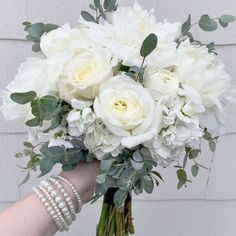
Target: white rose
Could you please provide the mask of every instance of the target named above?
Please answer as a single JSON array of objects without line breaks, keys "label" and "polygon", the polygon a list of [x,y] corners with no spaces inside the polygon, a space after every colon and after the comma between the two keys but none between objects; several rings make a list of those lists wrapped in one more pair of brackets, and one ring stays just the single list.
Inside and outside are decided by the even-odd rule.
[{"label": "white rose", "polygon": [[35,91],[39,97],[50,94],[52,94],[58,91],[57,86],[58,81],[60,76],[63,72],[64,65],[68,58],[68,56],[62,54],[58,57],[53,57],[49,59],[30,58],[24,63],[20,67],[16,75],[14,80],[9,83],[6,88],[1,94],[2,101],[2,105],[1,110],[7,120],[15,120],[13,119],[25,120],[30,114],[31,109],[29,104],[23,105],[17,104],[10,99],[10,93],[21,92]]},{"label": "white rose", "polygon": [[161,121],[161,109],[159,105],[155,103],[148,90],[144,88],[138,83],[126,75],[122,74],[113,78],[101,86],[99,96],[95,99],[94,106],[95,114],[100,117],[106,126],[114,135],[122,137],[121,142],[123,146],[130,148],[150,140],[159,128]]},{"label": "white rose", "polygon": [[150,65],[165,67],[175,64],[176,60],[176,46],[175,39],[179,36],[180,28],[180,24],[176,23],[172,24],[165,21],[163,22],[157,23],[156,18],[153,13],[154,12],[143,9],[136,1],[132,7],[120,7],[109,16],[109,22],[105,21],[104,24],[97,24],[89,22],[85,22],[83,23],[89,26],[88,31],[90,35],[98,44],[108,48],[126,65],[132,65],[141,66],[142,58],[140,55],[140,49],[144,40],[149,34],[154,33],[158,36],[158,42],[157,49],[146,59],[145,64]]},{"label": "white rose", "polygon": [[45,56],[50,57],[62,52],[66,52],[72,55],[76,53],[78,53],[84,49],[88,49],[92,47],[93,45],[92,41],[86,33],[85,29],[81,27],[77,29],[71,29],[69,25],[70,24],[65,24],[65,25],[54,30],[46,34],[41,37],[40,47]]},{"label": "white rose", "polygon": [[98,94],[99,88],[101,84],[105,81],[109,79],[113,76],[113,67],[117,65],[117,60],[113,59],[111,53],[107,50],[100,48],[98,48],[91,51],[84,52],[71,60],[65,69],[65,72],[62,79],[59,84],[60,97],[70,103],[73,98],[80,99],[80,98],[91,99],[95,98]]},{"label": "white rose", "polygon": [[94,123],[93,127],[93,131],[89,133],[86,133],[84,140],[84,144],[87,149],[96,156],[96,158],[101,160],[105,155],[110,154],[115,157],[119,155],[121,152],[123,148],[121,145],[121,141],[119,137],[115,136],[109,132],[99,120],[98,120]]},{"label": "white rose", "polygon": [[144,78],[144,83],[145,87],[149,89],[154,99],[159,101],[163,99],[164,98],[176,97],[179,89],[179,80],[176,74],[176,73],[170,71],[166,69],[155,69],[147,67],[145,71]]}]

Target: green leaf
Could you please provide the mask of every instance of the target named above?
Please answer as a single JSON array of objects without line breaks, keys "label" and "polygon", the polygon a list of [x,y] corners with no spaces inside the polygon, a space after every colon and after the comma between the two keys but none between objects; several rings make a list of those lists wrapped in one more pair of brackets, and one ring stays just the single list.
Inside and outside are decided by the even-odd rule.
[{"label": "green leaf", "polygon": [[41,37],[44,33],[44,24],[42,23],[34,23],[36,24],[31,24],[33,25],[29,26],[27,30],[29,34],[34,40],[34,42],[40,42],[40,39]]},{"label": "green leaf", "polygon": [[90,9],[91,9],[95,11],[97,10],[95,6],[91,4],[89,5]]},{"label": "green leaf", "polygon": [[220,17],[220,21],[223,22],[227,24],[227,23],[231,23],[235,21],[236,19],[233,15],[223,15]]},{"label": "green leaf", "polygon": [[222,22],[220,18],[219,20],[219,24],[224,28],[226,28],[228,25],[228,23],[223,22],[223,20]]},{"label": "green leaf", "polygon": [[160,173],[156,171],[152,171],[151,173],[153,173],[155,175],[164,182],[164,181]]},{"label": "green leaf", "polygon": [[93,22],[96,23],[96,19],[88,12],[86,11],[82,11],[81,14],[82,18],[87,21],[89,22]]},{"label": "green leaf", "polygon": [[24,156],[23,155],[22,153],[16,153],[15,156],[16,158],[20,158]]},{"label": "green leaf", "polygon": [[209,147],[212,152],[215,152],[216,148],[216,145],[215,141],[211,140],[209,142]]},{"label": "green leaf", "polygon": [[40,166],[41,176],[45,175],[51,171],[54,165],[54,163],[53,159],[49,157],[46,157],[42,159],[39,164],[40,164]]},{"label": "green leaf", "polygon": [[35,52],[40,52],[41,51],[40,44],[38,43],[36,43],[32,45],[32,51]]},{"label": "green leaf", "polygon": [[51,122],[51,124],[49,128],[43,131],[43,133],[47,133],[52,130],[56,129],[60,124],[60,120],[61,120],[59,116],[56,116]]},{"label": "green leaf", "polygon": [[116,7],[116,0],[105,0],[104,3],[104,9],[109,12],[114,11]]},{"label": "green leaf", "polygon": [[191,169],[191,172],[194,178],[195,177],[197,176],[199,171],[199,167],[197,165],[193,165]]},{"label": "green leaf", "polygon": [[99,174],[96,178],[96,182],[99,184],[101,184],[105,183],[106,179],[106,174]]},{"label": "green leaf", "polygon": [[178,169],[177,171],[177,175],[179,182],[177,188],[179,189],[184,185],[186,184],[187,180],[187,175],[184,169]]},{"label": "green leaf", "polygon": [[54,30],[58,28],[60,26],[53,24],[45,24],[44,27],[44,31],[47,33]]},{"label": "green leaf", "polygon": [[154,182],[152,178],[148,175],[145,175],[143,178],[142,183],[143,181],[143,187],[146,192],[146,193],[151,194],[153,192],[154,188]]},{"label": "green leaf", "polygon": [[157,46],[158,40],[157,36],[155,34],[151,34],[149,35],[148,35],[146,39],[145,39],[143,43],[140,51],[140,55],[143,57],[147,57],[149,55],[155,50]]},{"label": "green leaf", "polygon": [[33,145],[29,142],[24,142],[23,145],[28,148],[33,148]]},{"label": "green leaf", "polygon": [[144,162],[137,162],[132,159],[131,160],[132,167],[136,170],[139,170],[143,168],[144,164]]},{"label": "green leaf", "polygon": [[110,169],[110,168],[113,162],[114,164],[115,160],[116,159],[105,159],[101,160],[101,165],[100,166],[101,170],[105,171]]},{"label": "green leaf", "polygon": [[62,170],[66,172],[69,171],[73,170],[77,165],[64,165],[66,164],[62,165]]},{"label": "green leaf", "polygon": [[187,20],[182,26],[181,30],[183,35],[187,35],[186,34],[191,28],[191,15],[189,15]]},{"label": "green leaf", "polygon": [[101,4],[100,1],[101,0],[94,0],[94,3],[95,7],[99,9]]},{"label": "green leaf", "polygon": [[134,161],[138,162],[142,162],[143,160],[143,158],[139,150],[137,149],[133,154],[132,158],[133,158]]},{"label": "green leaf", "polygon": [[28,103],[32,101],[36,98],[37,94],[33,91],[28,91],[30,92],[20,93],[12,93],[10,96],[11,99],[15,102],[19,104],[22,104],[23,105]]},{"label": "green leaf", "polygon": [[192,149],[190,152],[190,156],[189,157],[190,159],[194,159],[198,157],[198,156],[201,151],[202,150],[196,149]]},{"label": "green leaf", "polygon": [[34,118],[25,122],[26,126],[30,127],[34,127],[39,126],[40,122],[41,121],[37,118]]},{"label": "green leaf", "polygon": [[23,180],[18,186],[19,187],[26,183],[29,179],[30,177],[30,173],[29,171]]},{"label": "green leaf", "polygon": [[218,25],[218,23],[214,20],[209,17],[209,15],[205,14],[206,15],[202,15],[199,21],[199,26],[202,30],[210,32],[211,31],[213,31],[217,29]]},{"label": "green leaf", "polygon": [[118,207],[118,209],[122,207],[124,204],[127,197],[127,193],[128,194],[126,190],[119,189],[115,194],[114,197],[114,202],[117,209]]}]

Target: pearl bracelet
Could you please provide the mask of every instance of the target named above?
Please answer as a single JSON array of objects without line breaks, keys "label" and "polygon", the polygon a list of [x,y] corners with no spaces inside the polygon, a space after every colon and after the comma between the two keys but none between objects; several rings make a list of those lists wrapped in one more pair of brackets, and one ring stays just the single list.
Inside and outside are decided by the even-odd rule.
[{"label": "pearl bracelet", "polygon": [[67,184],[71,189],[73,193],[76,198],[78,206],[77,209],[76,213],[79,213],[82,209],[82,201],[78,192],[74,186],[74,185],[70,183],[67,179],[63,177],[58,175],[54,175],[53,177],[59,179]]},{"label": "pearl bracelet", "polygon": [[43,204],[45,208],[48,212],[54,221],[57,227],[59,232],[62,232],[63,230],[63,226],[59,219],[59,218],[56,214],[56,213],[47,201],[46,196],[45,196],[39,191],[40,190],[34,187],[33,190],[40,200],[42,204]]},{"label": "pearl bracelet", "polygon": [[[69,231],[69,227],[76,218],[76,213],[80,212],[82,208],[82,201],[78,192],[74,186],[68,180],[61,176],[55,175],[56,176],[49,177],[48,180],[43,180],[37,188],[33,188],[33,190],[38,197],[45,208],[54,221],[57,227],[60,232],[64,231]],[[77,211],[76,209],[68,192],[67,193],[60,182],[61,181],[66,183],[70,188],[76,199],[77,203]]]},{"label": "pearl bracelet", "polygon": [[61,212],[64,217],[65,222],[66,220],[67,225],[71,225],[73,220],[69,210],[65,202],[62,198],[62,197],[58,195],[58,193],[49,182],[44,180],[43,182],[42,180],[40,185],[44,187],[48,192],[51,196],[57,205]]},{"label": "pearl bracelet", "polygon": [[64,188],[62,186],[59,181],[58,181],[53,177],[49,177],[49,179],[48,180],[56,186],[63,196],[66,202],[70,212],[72,219],[72,221],[75,221],[76,219],[76,211],[71,198],[68,193],[66,193]]},{"label": "pearl bracelet", "polygon": [[58,207],[56,203],[46,189],[40,185],[39,184],[39,188],[44,194],[48,199],[51,204],[51,207],[55,210],[53,211],[52,211],[50,215],[52,216],[54,214],[58,217],[60,221],[63,226],[63,230],[69,231],[69,228],[66,221],[65,220],[61,212],[59,207]]}]

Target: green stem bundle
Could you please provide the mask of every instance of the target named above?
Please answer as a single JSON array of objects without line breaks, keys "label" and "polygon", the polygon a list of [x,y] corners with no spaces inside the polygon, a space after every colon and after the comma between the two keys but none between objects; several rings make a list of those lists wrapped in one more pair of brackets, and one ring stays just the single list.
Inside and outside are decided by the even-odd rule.
[{"label": "green stem bundle", "polygon": [[125,204],[122,208],[117,209],[115,206],[113,201],[114,195],[117,190],[117,189],[112,188],[114,189],[109,189],[107,193],[105,195],[100,218],[99,223],[97,226],[97,231],[96,236],[129,236],[130,234],[134,234],[134,229],[132,215],[132,205],[131,196],[128,195]]}]

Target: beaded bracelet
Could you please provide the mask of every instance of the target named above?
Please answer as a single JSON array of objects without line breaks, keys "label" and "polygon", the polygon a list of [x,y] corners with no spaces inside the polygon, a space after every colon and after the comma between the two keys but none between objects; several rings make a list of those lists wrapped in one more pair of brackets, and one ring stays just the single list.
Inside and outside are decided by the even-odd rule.
[{"label": "beaded bracelet", "polygon": [[66,201],[63,201],[62,197],[58,195],[58,193],[49,182],[44,180],[43,182],[42,180],[40,185],[41,185],[46,188],[48,192],[51,196],[57,205],[61,212],[64,217],[65,221],[66,221],[67,225],[71,225],[73,221],[69,210],[65,202]]},{"label": "beaded bracelet", "polygon": [[47,211],[54,221],[57,227],[59,232],[62,232],[64,229],[62,224],[59,218],[56,213],[47,201],[46,196],[44,196],[44,194],[39,191],[40,190],[34,187],[33,190],[40,200],[41,202],[44,206]]},{"label": "beaded bracelet", "polygon": [[76,213],[79,213],[82,209],[82,201],[78,192],[72,183],[70,183],[67,179],[63,177],[58,175],[54,175],[53,177],[59,179],[67,184],[71,189],[77,201],[78,206],[77,209]]},{"label": "beaded bracelet", "polygon": [[53,184],[57,186],[58,189],[61,193],[65,199],[65,200],[70,211],[71,216],[73,221],[77,220],[76,219],[76,211],[71,198],[70,198],[69,194],[65,192],[65,190],[62,185],[61,185],[59,181],[58,181],[54,178],[50,176],[48,180],[52,182]]},{"label": "beaded bracelet", "polygon": [[55,213],[59,219],[62,225],[63,225],[63,229],[66,231],[69,231],[69,228],[66,221],[65,220],[61,212],[59,207],[58,207],[56,203],[46,189],[40,185],[39,184],[39,188],[44,194],[48,199],[51,204],[51,207],[54,209]]}]

